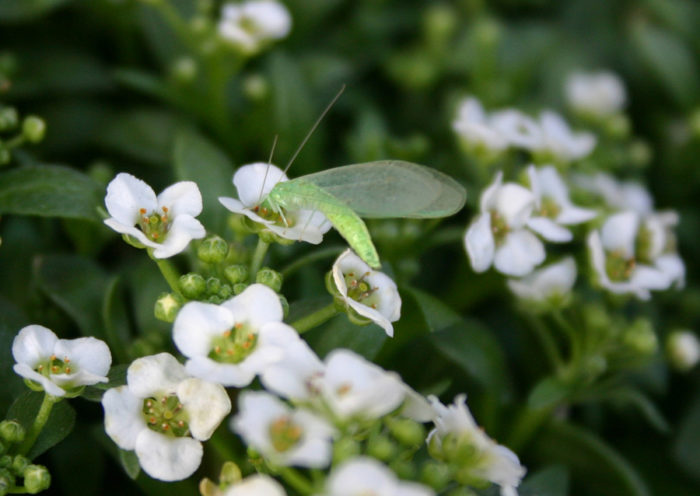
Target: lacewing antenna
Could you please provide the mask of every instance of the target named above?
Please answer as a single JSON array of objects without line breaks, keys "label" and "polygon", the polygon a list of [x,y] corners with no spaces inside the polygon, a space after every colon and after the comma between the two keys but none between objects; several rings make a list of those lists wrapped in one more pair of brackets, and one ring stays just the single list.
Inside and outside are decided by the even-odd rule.
[{"label": "lacewing antenna", "polygon": [[257,202],[258,204],[261,202],[265,185],[268,175],[272,161],[272,160],[278,139],[277,133],[274,138],[271,150],[268,161],[268,166],[265,172],[265,176],[264,176],[260,191],[259,197]]}]

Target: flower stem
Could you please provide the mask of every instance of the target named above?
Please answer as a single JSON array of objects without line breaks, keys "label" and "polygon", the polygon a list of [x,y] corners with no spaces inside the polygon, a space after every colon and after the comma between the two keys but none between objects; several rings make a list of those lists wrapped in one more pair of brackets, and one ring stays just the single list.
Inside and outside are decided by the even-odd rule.
[{"label": "flower stem", "polygon": [[18,453],[22,455],[26,455],[34,444],[49,418],[54,404],[62,399],[45,393],[43,400],[33,424],[28,431],[24,440],[19,448]]},{"label": "flower stem", "polygon": [[553,339],[549,328],[546,327],[541,319],[537,316],[531,315],[528,320],[531,322],[531,327],[535,332],[548,358],[557,371],[558,372],[562,370],[564,365],[563,360],[558,349],[557,345]]},{"label": "flower stem", "polygon": [[161,273],[173,292],[177,294],[178,296],[182,296],[179,287],[179,274],[173,265],[169,260],[156,258],[153,256],[151,251],[149,248],[149,255],[156,263]]},{"label": "flower stem", "polygon": [[554,310],[551,315],[554,321],[566,334],[570,342],[571,348],[571,360],[575,363],[579,361],[581,350],[578,333],[576,331],[566,320],[560,310]]},{"label": "flower stem", "polygon": [[250,264],[250,269],[249,271],[251,280],[255,279],[255,276],[260,269],[265,256],[269,247],[269,243],[266,242],[259,238],[253,257]]},{"label": "flower stem", "polygon": [[330,303],[330,304],[306,316],[299,319],[290,325],[293,327],[301,334],[324,323],[338,313],[335,303]]},{"label": "flower stem", "polygon": [[275,471],[291,486],[300,494],[305,495],[309,495],[313,493],[313,488],[311,482],[300,474],[297,470],[289,467],[275,467]]}]

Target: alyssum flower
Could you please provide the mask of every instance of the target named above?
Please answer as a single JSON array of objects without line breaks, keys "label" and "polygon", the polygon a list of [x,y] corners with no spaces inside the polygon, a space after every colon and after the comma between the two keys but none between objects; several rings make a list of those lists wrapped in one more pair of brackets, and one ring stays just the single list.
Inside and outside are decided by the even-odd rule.
[{"label": "alyssum flower", "polygon": [[283,171],[275,166],[267,163],[258,162],[239,167],[233,177],[233,183],[236,188],[239,199],[224,197],[218,198],[222,205],[232,212],[244,215],[252,221],[261,225],[267,230],[283,238],[295,241],[304,241],[314,244],[319,244],[322,240],[324,235],[332,226],[323,214],[317,211],[304,209],[295,211],[284,211],[284,217],[266,207],[264,201],[268,194],[277,183],[289,180]]},{"label": "alyssum flower", "polygon": [[[509,279],[507,283],[510,290],[519,298],[528,302],[528,308],[546,309],[549,305],[560,306],[567,302],[576,279],[577,271],[574,259],[569,256],[558,262],[550,264],[534,271],[521,279]],[[538,304],[533,308],[532,303]]]},{"label": "alyssum flower", "polygon": [[117,232],[133,238],[141,245],[148,247],[156,258],[168,258],[183,251],[192,239],[201,239],[207,233],[201,223],[194,218],[202,212],[202,199],[200,191],[194,182],[186,181],[175,183],[156,196],[152,188],[142,181],[127,173],[120,173],[109,183],[105,200],[106,207],[111,217],[105,220],[105,224]]},{"label": "alyssum flower", "polygon": [[578,113],[599,119],[611,116],[621,111],[626,101],[626,93],[624,85],[618,76],[611,72],[600,71],[591,73],[576,72],[567,77],[565,88],[565,92],[568,105]]},{"label": "alyssum flower", "polygon": [[245,54],[251,55],[257,52],[268,43],[274,40],[284,38],[289,32],[291,28],[291,16],[284,5],[274,0],[250,0],[242,3],[228,3],[223,6],[221,19],[218,26],[219,33],[223,39],[237,47]]},{"label": "alyssum flower", "polygon": [[224,417],[230,412],[231,404],[224,388],[220,385],[189,376],[182,365],[169,353],[161,353],[135,360],[129,367],[127,373],[127,385],[108,390],[103,396],[102,403],[105,414],[105,430],[112,440],[122,449],[135,451],[142,469],[152,477],[166,481],[173,481],[187,478],[200,466],[203,450],[201,441],[209,439]]},{"label": "alyssum flower", "polygon": [[379,496],[431,496],[435,494],[432,489],[417,483],[402,481],[387,467],[377,460],[369,457],[358,457],[349,460],[334,468],[327,480],[322,496],[364,496],[368,495]]},{"label": "alyssum flower", "polygon": [[60,339],[48,328],[38,325],[29,325],[20,330],[12,345],[12,353],[16,363],[13,368],[17,374],[39,385],[47,394],[58,397],[78,395],[84,386],[108,381],[107,375],[111,364],[111,354],[106,344],[101,340],[91,337],[72,339]]}]

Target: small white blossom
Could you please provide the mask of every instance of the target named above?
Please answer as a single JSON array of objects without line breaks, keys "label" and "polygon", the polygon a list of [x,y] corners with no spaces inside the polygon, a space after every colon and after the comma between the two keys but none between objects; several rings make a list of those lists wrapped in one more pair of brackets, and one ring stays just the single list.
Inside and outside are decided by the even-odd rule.
[{"label": "small white blossom", "polygon": [[580,159],[589,155],[593,150],[596,144],[596,138],[593,134],[586,132],[574,133],[563,118],[558,114],[552,111],[543,111],[540,115],[539,121],[543,137],[542,145],[536,150],[559,161],[567,162]]},{"label": "small white blossom", "polygon": [[632,210],[643,216],[651,214],[653,210],[653,198],[647,189],[642,185],[638,183],[629,181],[619,181],[609,174],[599,172],[593,175],[587,175],[579,174],[574,176],[573,181],[575,186],[593,194],[602,197],[607,206],[616,210]]},{"label": "small white blossom", "polygon": [[334,468],[327,480],[323,496],[431,496],[435,494],[432,489],[417,483],[402,481],[387,467],[377,460],[369,457],[356,457]]},{"label": "small white blossom", "polygon": [[105,413],[105,430],[112,440],[122,449],[135,451],[141,466],[145,472],[154,478],[166,481],[182,480],[190,476],[200,465],[203,449],[200,441],[209,439],[222,420],[231,410],[230,399],[221,385],[190,377],[183,366],[169,353],[162,353],[135,360],[127,369],[127,385],[108,390],[103,396],[102,403]]},{"label": "small white blossom", "polygon": [[574,285],[577,273],[575,261],[572,257],[566,257],[565,259],[534,271],[530,274],[519,280],[509,279],[507,283],[511,291],[519,298],[533,303],[560,302],[565,301]]},{"label": "small white blossom", "polygon": [[458,109],[457,117],[452,124],[453,129],[468,148],[481,148],[491,152],[499,152],[504,150],[508,147],[509,143],[505,136],[498,130],[492,126],[480,102],[472,96],[462,101]]},{"label": "small white blossom", "polygon": [[643,220],[636,212],[626,211],[609,216],[599,231],[593,231],[588,238],[588,246],[590,251],[592,264],[599,283],[603,287],[615,293],[631,293],[641,299],[650,299],[650,290],[666,290],[674,283],[682,287],[685,273],[683,262],[673,250],[673,240],[668,230],[677,220],[674,214],[658,215]]},{"label": "small white blossom", "polygon": [[523,276],[529,273],[546,258],[542,242],[531,232],[527,229],[527,223],[535,206],[535,197],[532,192],[520,185],[513,183],[502,183],[502,173],[498,172],[495,181],[482,193],[480,200],[480,213],[467,230],[464,240],[466,249],[473,269],[477,272],[485,272],[492,264],[501,273],[513,276]]},{"label": "small white blossom", "polygon": [[700,360],[700,341],[694,333],[688,330],[679,330],[673,332],[668,336],[666,346],[668,358],[672,365],[681,371],[687,371],[693,368]]},{"label": "small white blossom", "polygon": [[111,354],[106,344],[101,340],[91,337],[72,339],[60,339],[48,328],[38,325],[30,325],[21,329],[12,344],[12,353],[16,363],[13,368],[17,374],[40,385],[48,395],[62,397],[76,389],[101,382],[108,382],[107,374],[111,364]]},{"label": "small white blossom", "polygon": [[579,224],[592,219],[597,215],[596,211],[575,206],[570,200],[568,188],[553,166],[537,168],[531,165],[528,169],[528,173],[531,189],[535,197],[535,209],[527,223],[528,227],[546,239],[553,242],[567,242],[573,239],[572,231],[562,226]]},{"label": "small white blossom", "polygon": [[324,375],[325,367],[323,363],[303,339],[292,341],[285,349],[284,359],[268,365],[260,375],[260,379],[265,388],[280,396],[295,402],[306,402],[312,400],[318,393],[314,386],[314,382]]},{"label": "small white blossom", "polygon": [[143,245],[153,250],[153,256],[157,258],[168,258],[183,251],[192,239],[204,238],[206,232],[201,223],[194,218],[202,212],[202,199],[200,191],[194,182],[186,181],[176,183],[167,188],[157,196],[151,187],[139,179],[127,173],[120,173],[109,183],[105,200],[106,207],[111,217],[103,222],[117,232],[134,238]]},{"label": "small white blossom", "polygon": [[315,414],[303,409],[292,409],[276,397],[264,392],[243,391],[239,397],[239,412],[231,421],[231,428],[244,439],[247,444],[255,449],[274,464],[287,466],[291,465],[315,468],[327,467],[332,458],[332,441],[335,431],[325,420]]},{"label": "small white blossom", "polygon": [[626,93],[625,88],[621,80],[616,74],[609,72],[585,73],[578,72],[572,74],[566,79],[565,92],[568,105],[577,112],[583,115],[589,115],[596,118],[606,118],[621,111],[626,101]]},{"label": "small white blossom", "polygon": [[435,427],[429,434],[427,440],[431,454],[441,459],[450,454],[442,451],[442,444],[444,440],[451,438],[460,445],[469,446],[471,450],[450,450],[451,452],[470,453],[467,460],[447,460],[453,463],[460,462],[468,465],[463,468],[468,469],[471,476],[498,484],[501,488],[501,495],[517,494],[515,490],[525,474],[526,470],[520,463],[517,455],[504,446],[498,444],[492,439],[477,425],[466,404],[466,395],[458,395],[452,405],[445,406],[434,396],[429,397],[435,412]]},{"label": "small white blossom", "polygon": [[228,386],[244,387],[268,366],[283,359],[287,347],[300,339],[295,330],[282,322],[283,312],[279,298],[273,290],[261,284],[252,284],[238,295],[219,305],[199,302],[188,302],[179,312],[173,325],[173,339],[180,352],[188,358],[186,369],[193,376]]},{"label": "small white blossom", "polygon": [[244,215],[255,222],[264,225],[266,229],[283,238],[297,241],[304,241],[314,244],[319,244],[332,225],[324,215],[318,211],[305,209],[294,211],[284,211],[284,218],[264,205],[264,201],[269,193],[276,184],[288,180],[286,174],[276,166],[261,162],[240,166],[233,177],[233,183],[237,190],[239,199],[220,197],[219,201],[230,211]]},{"label": "small white blossom", "polygon": [[510,146],[527,150],[535,150],[541,148],[543,143],[543,137],[542,130],[537,122],[528,116],[515,109],[504,109],[492,113],[490,117],[490,123],[492,128],[499,133],[506,139]]},{"label": "small white blossom", "polygon": [[284,488],[275,480],[267,475],[259,474],[254,474],[247,477],[241,481],[229,487],[224,491],[223,496],[287,496]]},{"label": "small white blossom", "polygon": [[222,38],[240,49],[243,53],[251,55],[257,52],[266,44],[274,40],[284,38],[290,31],[292,22],[290,14],[284,5],[274,0],[251,0],[241,3],[229,3],[224,5],[222,9],[222,16],[218,26],[219,32]]},{"label": "small white blossom", "polygon": [[391,323],[400,319],[401,301],[396,284],[387,276],[381,272],[374,270],[351,250],[349,248],[337,258],[332,268],[332,275],[336,288],[345,304],[360,315],[372,321],[384,329],[388,337],[393,337],[393,327]]}]

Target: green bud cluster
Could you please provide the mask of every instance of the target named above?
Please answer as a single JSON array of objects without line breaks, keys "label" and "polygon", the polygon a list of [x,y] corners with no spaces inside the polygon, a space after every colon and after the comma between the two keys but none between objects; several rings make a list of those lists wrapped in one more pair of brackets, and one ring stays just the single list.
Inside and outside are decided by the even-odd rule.
[{"label": "green bud cluster", "polygon": [[282,274],[268,267],[262,267],[256,274],[256,283],[263,284],[271,288],[274,292],[279,292],[281,289],[283,281],[283,277]]},{"label": "green bud cluster", "polygon": [[221,237],[215,235],[213,236],[209,236],[200,243],[197,249],[197,255],[200,260],[208,264],[218,264],[224,261],[228,255],[229,247],[228,243]]},{"label": "green bud cluster", "polygon": [[[19,454],[13,455],[5,454],[0,457],[0,496],[7,494],[21,492],[31,494],[36,494],[49,488],[51,479],[50,474],[44,466],[32,464],[26,456]],[[6,420],[0,423],[0,435],[5,441],[9,443],[20,442],[24,439],[24,430],[17,422]],[[25,479],[23,487],[17,485],[17,478]],[[7,437],[14,440],[9,442]]]},{"label": "green bud cluster", "polygon": [[16,443],[20,443],[24,440],[26,433],[24,427],[18,422],[14,420],[3,420],[0,424],[0,439],[6,443],[11,444]]},{"label": "green bud cluster", "polygon": [[234,287],[228,283],[222,282],[218,277],[210,277],[206,279],[201,275],[196,273],[189,273],[181,276],[179,280],[179,286],[180,290],[185,297],[191,300],[205,301],[210,303],[219,304],[230,298],[234,295]]}]

